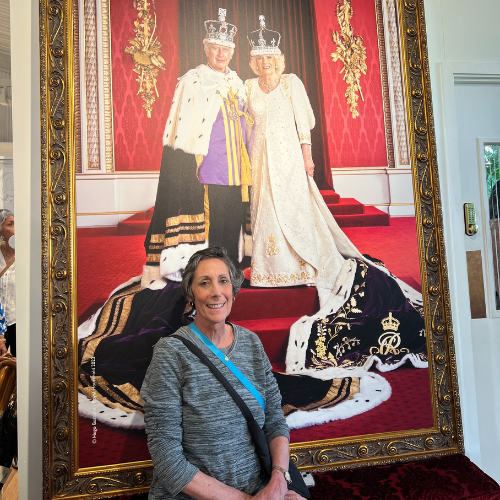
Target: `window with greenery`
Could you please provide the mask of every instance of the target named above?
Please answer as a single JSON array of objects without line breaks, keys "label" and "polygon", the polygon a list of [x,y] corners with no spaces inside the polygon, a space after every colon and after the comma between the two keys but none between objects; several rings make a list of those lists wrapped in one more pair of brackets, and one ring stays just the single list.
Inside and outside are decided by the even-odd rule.
[{"label": "window with greenery", "polygon": [[495,305],[497,310],[500,310],[500,229],[499,225],[500,213],[500,176],[499,153],[499,145],[485,145],[484,149],[489,210],[491,237],[492,241],[493,261],[493,267],[495,286]]}]

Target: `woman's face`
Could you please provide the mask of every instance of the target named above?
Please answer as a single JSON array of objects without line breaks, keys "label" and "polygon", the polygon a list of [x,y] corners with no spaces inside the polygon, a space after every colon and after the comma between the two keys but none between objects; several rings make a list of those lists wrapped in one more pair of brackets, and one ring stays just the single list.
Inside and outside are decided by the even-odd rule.
[{"label": "woman's face", "polygon": [[231,310],[233,299],[233,290],[228,267],[224,262],[216,258],[209,258],[201,261],[195,271],[192,283],[192,291],[196,312],[196,322],[199,326],[200,322],[212,325],[219,323],[224,323]]},{"label": "woman's face", "polygon": [[276,73],[276,61],[274,56],[270,55],[262,55],[260,56],[256,56],[256,61],[257,67],[261,74],[261,76],[272,75]]},{"label": "woman's face", "polygon": [[1,227],[0,236],[1,234],[4,238],[7,243],[8,242],[10,238],[10,237],[14,235],[14,217],[12,216],[8,216],[6,220],[4,222]]}]

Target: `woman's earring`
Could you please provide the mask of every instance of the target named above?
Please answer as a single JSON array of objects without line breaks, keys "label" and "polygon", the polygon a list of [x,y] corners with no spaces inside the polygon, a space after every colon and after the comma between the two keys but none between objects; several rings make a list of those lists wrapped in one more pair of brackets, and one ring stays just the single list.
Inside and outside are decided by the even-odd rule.
[{"label": "woman's earring", "polygon": [[3,235],[1,236],[0,237],[0,241],[5,241],[5,239]]}]

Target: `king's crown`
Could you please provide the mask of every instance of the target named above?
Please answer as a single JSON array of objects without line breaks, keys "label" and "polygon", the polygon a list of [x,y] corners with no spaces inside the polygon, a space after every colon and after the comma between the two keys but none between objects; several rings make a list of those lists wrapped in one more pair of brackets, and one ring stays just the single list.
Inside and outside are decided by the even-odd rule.
[{"label": "king's crown", "polygon": [[234,38],[238,29],[233,24],[227,23],[225,19],[226,15],[226,9],[219,8],[218,17],[218,21],[212,20],[208,20],[204,22],[205,30],[206,32],[204,42],[207,43],[211,43],[225,46],[233,48],[235,47]]}]

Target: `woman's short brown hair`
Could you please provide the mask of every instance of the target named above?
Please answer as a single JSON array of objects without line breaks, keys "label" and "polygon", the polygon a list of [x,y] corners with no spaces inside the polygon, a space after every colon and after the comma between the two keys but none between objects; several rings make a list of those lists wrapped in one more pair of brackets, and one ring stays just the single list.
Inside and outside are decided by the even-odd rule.
[{"label": "woman's short brown hair", "polygon": [[193,300],[192,285],[194,274],[200,262],[203,260],[215,258],[220,260],[225,263],[228,268],[233,290],[233,296],[235,298],[240,289],[244,279],[244,275],[242,271],[238,269],[232,261],[227,255],[226,249],[221,246],[212,246],[205,249],[198,251],[191,256],[182,274],[182,279],[180,287],[185,298],[189,300]]}]

